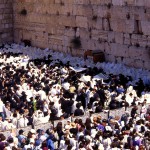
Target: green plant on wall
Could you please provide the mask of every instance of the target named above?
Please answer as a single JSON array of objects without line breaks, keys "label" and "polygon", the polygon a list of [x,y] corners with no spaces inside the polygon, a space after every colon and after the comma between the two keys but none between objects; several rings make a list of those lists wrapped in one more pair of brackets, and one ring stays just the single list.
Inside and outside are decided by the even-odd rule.
[{"label": "green plant on wall", "polygon": [[97,15],[94,15],[92,18],[92,20],[97,21],[97,17],[98,19]]},{"label": "green plant on wall", "polygon": [[27,10],[25,8],[21,10],[20,13],[22,15],[26,16],[27,14]]},{"label": "green plant on wall", "polygon": [[74,49],[75,47],[76,49],[81,47],[81,42],[80,37],[74,37],[71,41],[71,43]]}]

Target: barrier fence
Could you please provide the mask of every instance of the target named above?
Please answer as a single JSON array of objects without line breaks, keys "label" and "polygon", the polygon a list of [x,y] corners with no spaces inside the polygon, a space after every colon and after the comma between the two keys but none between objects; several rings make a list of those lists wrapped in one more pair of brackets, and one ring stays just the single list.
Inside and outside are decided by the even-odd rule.
[{"label": "barrier fence", "polygon": [[[112,110],[107,111],[109,112],[93,113],[95,114],[86,113],[86,114],[82,116],[78,116],[70,117],[66,119],[60,120],[56,120],[52,122],[44,123],[46,124],[41,124],[34,126],[35,131],[36,130],[39,129],[43,129],[45,131],[53,126],[54,127],[56,127],[58,123],[58,122],[62,122],[63,126],[65,126],[69,120],[71,122],[75,121],[75,119],[82,119],[83,123],[85,122],[87,118],[93,117],[97,116],[95,117],[101,116],[102,119],[107,119],[111,116],[116,117],[116,116],[121,117],[125,112],[126,109],[129,113],[130,114],[133,107],[129,107],[125,109],[125,107],[121,107],[123,108]],[[32,126],[28,126],[24,128],[23,128],[15,129],[2,132],[0,133],[3,133],[6,137],[6,138],[10,136],[13,132],[16,136],[17,135],[20,129],[23,129],[26,136],[28,133],[32,128]],[[140,114],[141,106],[141,105],[136,106],[138,107],[137,113]],[[147,106],[149,105],[148,103]]]}]

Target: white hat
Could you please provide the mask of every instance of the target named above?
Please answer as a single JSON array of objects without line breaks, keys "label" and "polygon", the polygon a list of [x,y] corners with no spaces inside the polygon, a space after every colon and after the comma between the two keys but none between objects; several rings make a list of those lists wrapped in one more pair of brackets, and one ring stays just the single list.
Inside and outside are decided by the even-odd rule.
[{"label": "white hat", "polygon": [[65,128],[65,130],[69,130],[70,129],[70,125],[66,125]]},{"label": "white hat", "polygon": [[112,131],[112,128],[109,126],[107,126],[105,127],[106,131]]},{"label": "white hat", "polygon": [[140,117],[136,117],[136,121],[140,120]]},{"label": "white hat", "polygon": [[37,132],[33,129],[31,129],[30,131],[31,133],[35,133]]},{"label": "white hat", "polygon": [[91,138],[88,134],[86,137],[85,135],[85,140],[90,140],[91,142]]}]

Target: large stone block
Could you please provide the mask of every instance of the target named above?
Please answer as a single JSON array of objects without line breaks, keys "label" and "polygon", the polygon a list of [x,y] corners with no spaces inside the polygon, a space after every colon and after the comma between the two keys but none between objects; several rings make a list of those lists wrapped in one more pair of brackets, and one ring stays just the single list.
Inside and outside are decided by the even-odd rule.
[{"label": "large stone block", "polygon": [[126,20],[124,25],[125,27],[125,33],[133,33],[135,29],[134,26],[134,20]]},{"label": "large stone block", "polygon": [[128,57],[128,46],[127,45],[123,45],[115,43],[111,43],[110,45],[111,49],[110,54],[115,56],[124,57]]},{"label": "large stone block", "polygon": [[133,67],[138,68],[143,68],[144,66],[144,62],[142,60],[138,59],[137,59],[135,61],[134,59]]},{"label": "large stone block", "polygon": [[124,44],[127,45],[131,45],[131,39],[130,34],[124,34]]},{"label": "large stone block", "polygon": [[108,31],[100,30],[93,30],[91,31],[92,35],[92,39],[98,40],[100,42],[106,42],[108,38],[108,34],[109,32]]},{"label": "large stone block", "polygon": [[148,41],[148,40],[147,36],[143,35],[139,36],[138,37],[138,42],[141,47],[147,47]]},{"label": "large stone block", "polygon": [[147,47],[150,47],[150,36],[147,36]]},{"label": "large stone block", "polygon": [[144,63],[144,67],[142,67],[148,70],[150,70],[150,61],[145,61]]},{"label": "large stone block", "polygon": [[1,38],[0,42],[0,46],[3,43],[7,43],[7,42],[9,43],[13,41],[13,14],[12,16],[13,11],[13,7],[12,0],[8,1],[4,0],[1,0],[0,3],[0,40]]},{"label": "large stone block", "polygon": [[[70,4],[66,4],[65,2],[65,5],[59,6],[58,5],[58,10],[57,11],[61,14],[69,16],[74,15],[74,11],[75,5]],[[79,9],[78,8],[78,10],[79,10]]]},{"label": "large stone block", "polygon": [[[58,20],[58,25],[61,26],[75,27],[76,27],[76,22],[77,24],[76,17],[74,16],[69,16],[61,15]],[[81,22],[80,21],[80,23],[81,23]],[[55,23],[55,25],[56,25],[56,24]]]},{"label": "large stone block", "polygon": [[113,43],[115,43],[115,32],[111,31],[113,32],[108,32],[108,42]]},{"label": "large stone block", "polygon": [[113,5],[122,6],[124,5],[124,0],[112,0],[112,3]]},{"label": "large stone block", "polygon": [[138,35],[136,34],[132,34],[131,39],[131,44],[134,45],[138,44]]},{"label": "large stone block", "polygon": [[79,35],[81,38],[90,39],[90,32],[86,29],[82,28],[80,29],[79,30]]},{"label": "large stone block", "polygon": [[150,1],[149,0],[145,0],[145,2],[144,6],[149,8],[150,6]]},{"label": "large stone block", "polygon": [[82,8],[82,15],[81,13],[82,16],[91,17],[93,15],[93,11],[91,5],[83,5]]},{"label": "large stone block", "polygon": [[145,0],[140,1],[142,0],[135,0],[135,6],[144,6],[145,4]]},{"label": "large stone block", "polygon": [[111,62],[115,62],[115,56],[110,54],[105,54],[105,60]]},{"label": "large stone block", "polygon": [[62,3],[69,4],[75,4],[75,0],[58,0],[61,1]]},{"label": "large stone block", "polygon": [[117,20],[111,20],[113,19],[110,20],[111,28],[112,30],[116,32],[126,32],[126,27],[127,29],[126,25],[126,21],[124,19],[120,20],[115,19]]},{"label": "large stone block", "polygon": [[105,41],[104,46],[105,50],[104,48],[105,53],[109,54],[111,50],[111,47],[109,43],[107,41],[106,43]]},{"label": "large stone block", "polygon": [[141,48],[142,54],[140,57],[141,60],[145,61],[149,61],[150,59],[150,49],[148,48]]},{"label": "large stone block", "polygon": [[71,41],[72,37],[64,36],[63,35],[62,41],[63,43],[62,44],[67,47],[67,46],[71,46]]},{"label": "large stone block", "polygon": [[108,13],[108,9],[106,5],[98,5],[97,9],[97,13],[96,13],[98,17],[105,18],[106,18],[106,17]]},{"label": "large stone block", "polygon": [[65,28],[64,35],[67,36],[71,37],[75,36],[75,30],[72,28]]},{"label": "large stone block", "polygon": [[141,21],[142,31],[144,35],[150,35],[150,25],[149,21]]},{"label": "large stone block", "polygon": [[82,16],[83,12],[83,5],[73,5],[73,15],[77,15]]},{"label": "large stone block", "polygon": [[87,28],[88,26],[87,17],[80,16],[76,16],[76,25],[80,27]]},{"label": "large stone block", "polygon": [[123,44],[123,33],[117,32],[115,34],[115,42],[119,44]]},{"label": "large stone block", "polygon": [[88,18],[88,28],[90,33],[90,30],[94,29],[103,30],[103,19],[98,17],[97,16],[94,20],[94,17],[90,18],[92,17]]},{"label": "large stone block", "polygon": [[128,4],[126,5],[133,6],[135,1],[135,0],[125,0],[125,5]]},{"label": "large stone block", "polygon": [[139,47],[134,46],[130,46],[129,49],[128,53],[128,57],[136,59],[138,58],[139,60],[140,58],[143,53],[142,49]]},{"label": "large stone block", "polygon": [[90,0],[74,0],[74,3],[77,4],[82,4],[86,5],[90,3]]}]

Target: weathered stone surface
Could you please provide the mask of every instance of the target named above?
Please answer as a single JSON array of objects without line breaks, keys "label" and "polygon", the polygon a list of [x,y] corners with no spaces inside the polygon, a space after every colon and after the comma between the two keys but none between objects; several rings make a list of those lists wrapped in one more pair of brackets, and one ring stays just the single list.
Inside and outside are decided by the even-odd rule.
[{"label": "weathered stone surface", "polygon": [[119,44],[123,44],[123,33],[117,32],[115,34],[115,42]]},{"label": "weathered stone surface", "polygon": [[134,57],[135,58],[140,58],[143,52],[141,48],[134,46],[130,46],[129,49],[128,54],[130,58]]},{"label": "weathered stone surface", "polygon": [[12,0],[8,1],[6,1],[2,0],[1,2],[0,0],[0,45],[4,43],[10,42],[9,43],[13,41],[13,24],[12,15],[13,17],[12,13],[13,11],[12,4]]},{"label": "weathered stone surface", "polygon": [[150,61],[146,61],[145,63],[144,61],[144,67],[142,67],[148,70],[149,70],[150,66]]},{"label": "weathered stone surface", "polygon": [[[143,67],[150,70],[150,65],[148,65],[150,58],[150,54],[149,50],[150,46],[150,1],[148,0],[41,0],[14,0],[12,6],[12,0],[0,0],[0,44],[6,42],[13,41],[13,35],[15,42],[19,42],[23,39],[31,40],[32,45],[43,48],[48,47],[51,49],[64,52],[65,53],[70,53],[73,55],[83,55],[84,51],[88,49],[94,50],[99,49],[104,52],[106,57],[106,61],[110,61],[119,63],[123,63],[129,66],[139,67]],[[80,49],[76,50],[72,48],[71,41],[75,36],[80,38],[82,46]],[[21,15],[21,11],[24,9],[28,10],[27,11],[27,15]]]},{"label": "weathered stone surface", "polygon": [[149,21],[141,21],[142,30],[144,35],[150,35],[150,25]]},{"label": "weathered stone surface", "polygon": [[88,26],[87,17],[80,16],[76,16],[76,25],[79,27],[87,28]]},{"label": "weathered stone surface", "polygon": [[123,6],[124,4],[124,0],[112,0],[112,4],[114,5]]},{"label": "weathered stone surface", "polygon": [[128,57],[128,46],[127,45],[123,45],[115,43],[111,43],[110,45],[111,49],[110,54],[120,57]]}]

